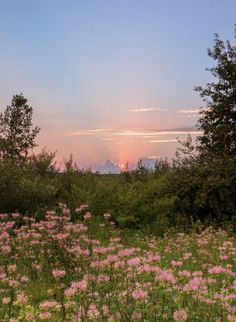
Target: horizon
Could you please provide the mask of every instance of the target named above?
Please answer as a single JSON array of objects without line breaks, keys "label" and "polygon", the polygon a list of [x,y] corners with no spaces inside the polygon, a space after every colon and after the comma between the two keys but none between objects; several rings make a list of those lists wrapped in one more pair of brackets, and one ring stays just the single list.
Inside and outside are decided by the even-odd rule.
[{"label": "horizon", "polygon": [[186,0],[174,1],[170,4],[165,1],[126,1],[108,2],[104,0],[88,1],[48,1],[32,2],[28,0],[18,1],[14,0],[0,4],[0,22],[1,28],[0,39],[2,46],[0,53],[0,83],[2,91],[0,99],[0,113],[10,104],[13,95],[21,93],[28,99],[29,105],[33,107],[33,123],[40,126],[41,130],[37,140],[39,147],[34,151],[41,151],[45,146],[48,151],[57,151],[56,158],[58,163],[72,155],[81,168],[87,168],[93,164],[101,164],[110,159],[121,165],[127,163],[136,164],[139,159],[151,157],[173,159],[178,143],[177,139],[184,140],[189,133],[195,138],[198,134],[196,124],[199,117],[199,110],[204,104],[198,94],[193,90],[194,86],[207,84],[213,77],[204,70],[214,64],[207,55],[207,49],[213,46],[214,34],[218,33],[222,39],[235,42],[234,33],[236,3],[232,0],[227,0],[227,5],[221,1],[199,1],[195,3]]}]

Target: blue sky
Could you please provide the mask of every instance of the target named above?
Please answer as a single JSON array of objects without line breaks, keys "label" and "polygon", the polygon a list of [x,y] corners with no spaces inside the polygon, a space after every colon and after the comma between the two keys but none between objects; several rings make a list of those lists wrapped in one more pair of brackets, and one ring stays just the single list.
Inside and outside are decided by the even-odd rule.
[{"label": "blue sky", "polygon": [[[183,138],[185,134],[172,133],[155,136],[153,130],[158,131],[192,129],[197,121],[197,114],[193,112],[198,109],[202,102],[197,93],[192,90],[195,85],[204,84],[212,78],[204,69],[213,63],[207,55],[207,48],[212,47],[215,32],[219,33],[222,39],[228,39],[233,42],[236,6],[236,0],[200,0],[196,1],[184,0],[106,0],[81,1],[63,0],[42,0],[38,1],[22,0],[0,0],[0,84],[1,88],[0,105],[1,112],[10,101],[13,94],[22,92],[29,100],[34,109],[34,122],[42,128],[38,141],[41,149],[44,145],[50,150],[58,150],[58,161],[72,153],[82,166],[112,158],[118,162],[130,161],[135,162],[142,156],[172,157],[176,147],[176,136]],[[153,136],[150,141],[146,131],[152,131]]]}]

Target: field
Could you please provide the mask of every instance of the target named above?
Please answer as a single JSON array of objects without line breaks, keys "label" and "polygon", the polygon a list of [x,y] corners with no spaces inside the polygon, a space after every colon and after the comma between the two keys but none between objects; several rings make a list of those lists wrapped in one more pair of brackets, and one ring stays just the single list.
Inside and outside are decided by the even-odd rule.
[{"label": "field", "polygon": [[93,217],[86,205],[82,205],[72,213],[65,205],[61,204],[58,210],[48,210],[44,218],[36,221],[33,217],[23,216],[17,213],[0,215],[0,321],[105,321],[236,321],[236,281],[235,277],[236,241],[235,236],[223,230],[215,230],[210,228],[189,233],[168,233],[163,237],[147,236],[143,233],[117,229],[109,213],[105,213],[101,218]]}]

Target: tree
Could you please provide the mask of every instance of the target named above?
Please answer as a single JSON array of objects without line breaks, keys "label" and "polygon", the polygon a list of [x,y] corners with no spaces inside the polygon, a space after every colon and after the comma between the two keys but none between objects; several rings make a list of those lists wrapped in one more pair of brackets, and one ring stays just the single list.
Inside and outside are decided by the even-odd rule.
[{"label": "tree", "polygon": [[0,113],[0,159],[10,158],[19,161],[25,160],[28,155],[30,149],[34,148],[36,146],[35,139],[41,128],[37,127],[32,128],[32,119],[33,109],[27,103],[27,99],[21,94],[19,95],[15,95],[12,100],[11,105],[6,107],[4,113]]},{"label": "tree", "polygon": [[216,33],[215,38],[215,43],[213,49],[208,49],[208,55],[216,61],[216,66],[206,69],[210,71],[216,80],[215,82],[207,83],[205,87],[199,86],[194,89],[200,93],[200,95],[206,103],[206,107],[200,109],[199,129],[203,131],[202,135],[198,137],[198,144],[197,148],[201,155],[223,155],[235,159],[236,157],[236,47],[231,45],[229,41],[223,42]]}]

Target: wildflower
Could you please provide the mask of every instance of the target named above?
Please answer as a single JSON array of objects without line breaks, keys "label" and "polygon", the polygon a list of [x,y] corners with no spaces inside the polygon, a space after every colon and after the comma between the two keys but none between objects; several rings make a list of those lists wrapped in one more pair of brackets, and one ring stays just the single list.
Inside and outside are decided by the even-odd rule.
[{"label": "wildflower", "polygon": [[99,310],[98,312],[97,308],[95,304],[90,304],[89,308],[87,313],[89,318],[92,319],[98,318],[100,315]]},{"label": "wildflower", "polygon": [[16,264],[12,264],[7,266],[9,273],[16,272],[17,268]]},{"label": "wildflower", "polygon": [[146,299],[147,297],[147,292],[143,290],[137,290],[133,291],[131,295],[132,295],[132,296],[135,300]]},{"label": "wildflower", "polygon": [[161,258],[160,255],[148,255],[148,256],[146,260],[148,262],[159,262]]},{"label": "wildflower", "polygon": [[[82,291],[85,291],[86,290],[88,285],[87,281],[83,279],[84,280],[79,281],[77,284],[78,288]],[[72,281],[72,285],[73,287],[73,283]]]},{"label": "wildflower", "polygon": [[187,291],[185,292],[192,291],[196,291],[203,287],[205,284],[205,280],[201,277],[195,277],[192,279],[184,286],[183,291]]},{"label": "wildflower", "polygon": [[64,292],[65,295],[69,297],[75,295],[76,291],[77,291],[76,288],[70,287],[71,288],[67,288]]},{"label": "wildflower", "polygon": [[234,315],[228,314],[227,316],[227,320],[231,322],[236,322],[236,315]]},{"label": "wildflower", "polygon": [[39,318],[42,319],[50,319],[52,315],[50,312],[42,312],[39,314]]},{"label": "wildflower", "polygon": [[183,262],[181,261],[172,260],[171,263],[171,265],[175,267],[179,267],[183,265]]},{"label": "wildflower", "polygon": [[12,300],[8,297],[3,297],[2,299],[2,303],[8,305],[11,301]]},{"label": "wildflower", "polygon": [[190,252],[188,252],[184,254],[183,257],[185,260],[190,259],[188,258],[192,257],[192,253]]},{"label": "wildflower", "polygon": [[76,208],[75,211],[76,213],[80,213],[81,212],[85,209],[89,207],[88,205],[84,204],[85,205],[81,205],[81,206]]},{"label": "wildflower", "polygon": [[17,295],[17,302],[20,304],[26,304],[28,302],[28,298],[23,292],[19,292]]},{"label": "wildflower", "polygon": [[195,277],[200,277],[204,274],[200,271],[195,271],[191,274]]},{"label": "wildflower", "polygon": [[20,277],[21,282],[24,282],[22,283],[27,282],[29,281],[29,277],[25,276],[21,276],[21,279]]},{"label": "wildflower", "polygon": [[117,255],[108,255],[107,258],[107,262],[110,263],[114,263],[115,262],[119,259]]},{"label": "wildflower", "polygon": [[39,306],[41,310],[42,309],[48,308],[46,309],[56,308],[56,309],[60,308],[60,304],[55,300],[46,300],[42,302],[41,302]]},{"label": "wildflower", "polygon": [[87,213],[83,216],[84,220],[89,220],[93,217],[92,216],[90,212],[85,212]]},{"label": "wildflower", "polygon": [[138,266],[140,263],[141,262],[139,257],[134,257],[136,258],[132,258],[127,261],[128,266],[134,267],[132,266]]},{"label": "wildflower", "polygon": [[185,310],[183,309],[181,310],[175,311],[173,315],[174,320],[177,321],[186,321],[188,317],[188,316]]},{"label": "wildflower", "polygon": [[198,239],[200,240],[197,240],[198,245],[207,245],[208,243],[208,241],[203,239]]},{"label": "wildflower", "polygon": [[66,275],[66,274],[65,270],[54,269],[52,272],[52,275],[55,277],[62,277]]},{"label": "wildflower", "polygon": [[174,276],[170,271],[162,271],[159,273],[160,274],[156,276],[157,280],[164,282],[168,282],[173,284],[177,281],[176,280]]},{"label": "wildflower", "polygon": [[179,271],[178,274],[177,272],[178,276],[183,277],[190,277],[191,276],[190,272],[189,272],[185,270],[183,271]]},{"label": "wildflower", "polygon": [[131,256],[135,251],[133,248],[127,248],[129,249],[124,249],[119,251],[118,254],[118,256],[125,257]]},{"label": "wildflower", "polygon": [[98,274],[97,281],[99,283],[104,283],[109,281],[110,280],[109,276],[108,276],[104,274],[100,274],[99,276]]}]

